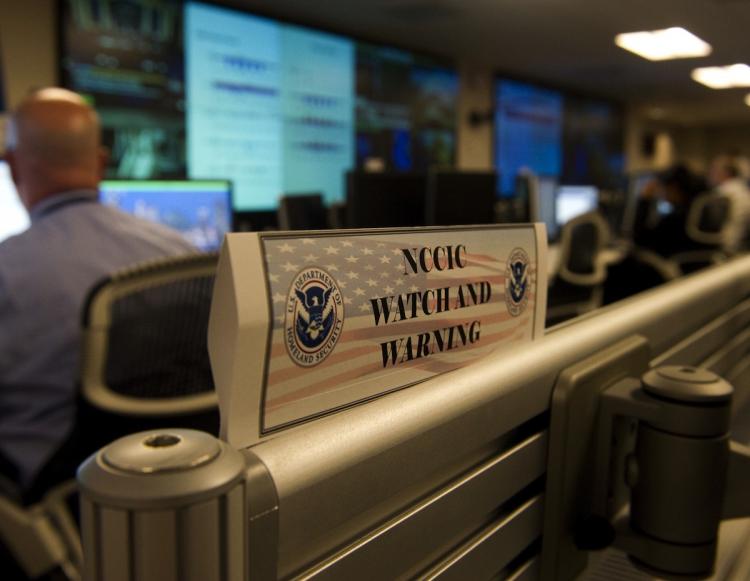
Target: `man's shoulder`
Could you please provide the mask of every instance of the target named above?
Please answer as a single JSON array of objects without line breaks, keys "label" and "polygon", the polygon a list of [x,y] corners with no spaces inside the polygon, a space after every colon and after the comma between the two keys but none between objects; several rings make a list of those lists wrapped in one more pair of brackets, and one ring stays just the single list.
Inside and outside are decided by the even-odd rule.
[{"label": "man's shoulder", "polygon": [[98,211],[110,225],[112,229],[110,234],[114,235],[116,231],[121,236],[130,240],[138,238],[144,239],[158,246],[165,245],[177,251],[193,252],[197,249],[186,240],[182,234],[176,230],[161,224],[129,214],[118,209],[102,205]]}]

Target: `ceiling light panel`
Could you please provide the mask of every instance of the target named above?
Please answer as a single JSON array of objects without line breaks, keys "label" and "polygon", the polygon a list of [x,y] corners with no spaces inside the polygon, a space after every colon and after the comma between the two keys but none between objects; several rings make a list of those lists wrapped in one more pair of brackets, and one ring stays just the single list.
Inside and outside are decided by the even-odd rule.
[{"label": "ceiling light panel", "polygon": [[733,64],[733,65],[709,67],[703,67],[694,69],[691,74],[692,79],[713,89],[722,89],[744,87],[750,87],[750,67],[746,64]]},{"label": "ceiling light panel", "polygon": [[701,57],[709,55],[712,50],[710,45],[684,28],[678,27],[672,27],[667,29],[619,34],[615,37],[615,44],[642,57],[652,61],[659,61],[676,59]]}]

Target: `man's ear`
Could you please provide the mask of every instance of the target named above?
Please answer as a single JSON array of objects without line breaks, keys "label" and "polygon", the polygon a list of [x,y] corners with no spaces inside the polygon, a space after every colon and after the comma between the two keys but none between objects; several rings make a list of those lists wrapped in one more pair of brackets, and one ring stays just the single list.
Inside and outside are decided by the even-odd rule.
[{"label": "man's ear", "polygon": [[110,157],[110,153],[107,147],[101,146],[100,145],[98,153],[98,169],[99,179],[103,180],[105,176],[106,170]]}]

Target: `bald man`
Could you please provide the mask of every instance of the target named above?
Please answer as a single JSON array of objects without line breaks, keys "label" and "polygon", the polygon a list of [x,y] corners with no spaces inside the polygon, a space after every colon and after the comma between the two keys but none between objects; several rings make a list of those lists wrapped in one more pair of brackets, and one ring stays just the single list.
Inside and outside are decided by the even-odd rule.
[{"label": "bald man", "polygon": [[81,306],[92,285],[113,271],[147,259],[196,251],[178,232],[139,219],[98,203],[98,186],[107,158],[100,144],[100,128],[96,113],[76,93],[51,87],[31,94],[11,116],[6,131],[6,158],[20,198],[29,213],[32,224],[27,231],[0,243],[0,458],[5,473],[12,471],[23,488],[30,485],[69,434],[74,424],[80,336],[79,326]]}]

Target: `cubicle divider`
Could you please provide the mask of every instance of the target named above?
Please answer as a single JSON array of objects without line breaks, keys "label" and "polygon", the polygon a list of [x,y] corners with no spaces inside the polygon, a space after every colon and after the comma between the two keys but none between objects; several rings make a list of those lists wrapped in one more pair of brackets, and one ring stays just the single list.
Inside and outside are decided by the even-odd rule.
[{"label": "cubicle divider", "polygon": [[[224,444],[212,445],[188,432],[146,443],[147,434],[99,453],[84,465],[79,476],[83,494],[83,523],[87,573],[89,579],[365,579],[427,578],[432,579],[571,579],[587,561],[560,548],[571,531],[545,525],[551,397],[562,371],[593,357],[605,360],[623,345],[634,345],[643,365],[679,364],[711,367],[734,384],[739,400],[747,398],[750,364],[750,257],[744,257],[661,287],[552,329],[544,338],[358,406],[319,419],[241,451],[241,456]],[[619,359],[598,376],[609,382],[642,375],[641,363],[630,368]],[[182,471],[191,486],[166,483]],[[149,444],[159,457],[149,458]]]}]

